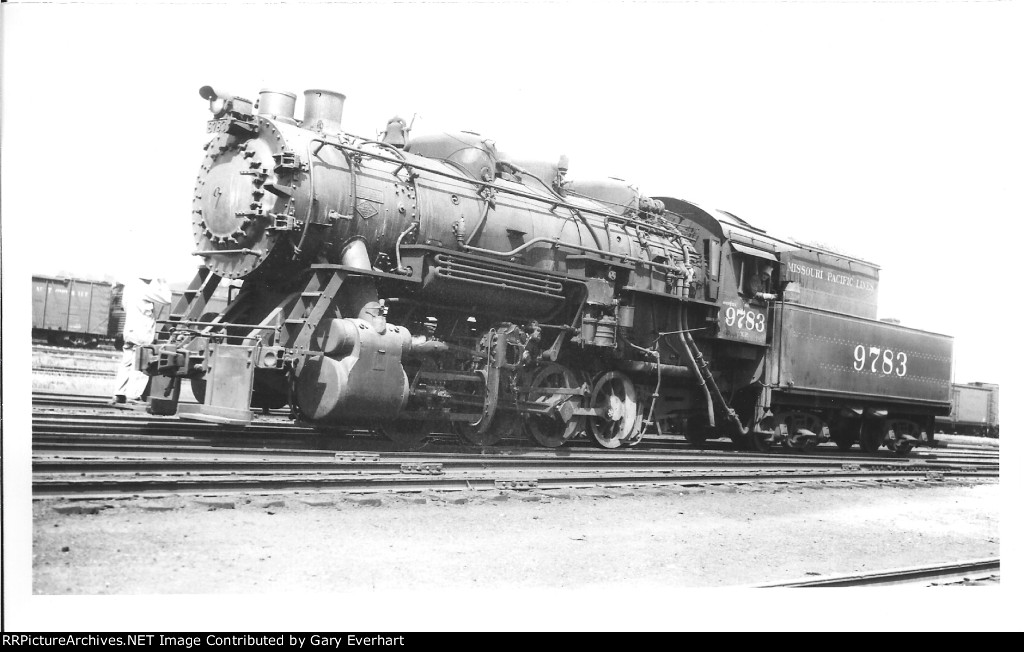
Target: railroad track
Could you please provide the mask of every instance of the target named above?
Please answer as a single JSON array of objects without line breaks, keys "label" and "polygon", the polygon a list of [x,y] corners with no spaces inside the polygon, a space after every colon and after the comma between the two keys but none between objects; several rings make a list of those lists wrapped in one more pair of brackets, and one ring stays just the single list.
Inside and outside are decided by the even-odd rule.
[{"label": "railroad track", "polygon": [[[33,498],[112,498],[125,496],[182,494],[187,495],[263,494],[297,491],[363,493],[395,492],[581,489],[596,487],[630,487],[676,485],[683,487],[752,483],[791,484],[832,481],[901,481],[939,479],[930,473],[910,472],[835,471],[826,473],[764,472],[646,472],[638,471],[610,474],[604,471],[568,474],[563,470],[551,469],[547,473],[525,476],[519,471],[498,477],[491,473],[453,475],[428,471],[417,471],[428,475],[415,477],[396,474],[375,476],[359,473],[327,473],[223,474],[207,477],[184,472],[174,476],[147,477],[140,471],[119,476],[59,478],[33,477]],[[984,472],[963,475],[972,478],[992,477]]]},{"label": "railroad track", "polygon": [[395,452],[330,451],[311,449],[216,446],[185,438],[127,436],[111,443],[108,437],[82,436],[80,441],[39,441],[37,435],[33,443],[33,496],[102,497],[136,494],[258,493],[292,491],[381,492],[475,490],[557,489],[600,486],[711,485],[730,483],[767,483],[919,481],[941,481],[947,478],[997,480],[999,467],[902,460],[863,460],[857,463],[837,458],[698,451],[682,452],[633,451],[618,453],[589,449],[550,450],[534,449],[468,453],[456,448],[441,451]]},{"label": "railroad track", "polygon": [[[257,450],[312,449],[327,452],[350,450],[408,453],[368,431],[356,431],[342,435],[328,435],[284,419],[261,418],[248,428],[235,427],[155,417],[137,413],[110,410],[96,414],[69,414],[35,413],[33,420],[33,447],[38,452],[73,454],[115,452],[175,452],[187,447],[204,447],[212,453],[230,448]],[[862,455],[855,451],[839,452],[825,447],[816,453],[788,452],[782,449],[765,454],[737,451],[726,441],[700,451],[688,445],[654,442],[626,451],[608,451],[591,446],[587,441],[554,450],[536,447],[526,442],[510,442],[498,447],[481,448],[462,445],[451,435],[435,435],[415,454],[420,455],[458,453],[513,455],[519,456],[531,454],[551,457],[589,455],[609,459],[613,457],[634,460],[676,455],[707,458],[718,456],[764,460],[789,460],[809,463],[818,462],[877,465],[888,462],[903,468],[909,463],[998,469],[999,455],[966,454],[945,450],[916,452],[908,458],[897,457],[887,451],[871,455]]]},{"label": "railroad track", "polygon": [[760,585],[760,588],[836,587],[880,586],[909,584],[927,586],[943,584],[984,582],[993,580],[998,581],[1000,566],[999,558],[962,561],[945,564],[915,567],[882,571],[873,571],[847,575],[826,577]]},{"label": "railroad track", "polygon": [[58,365],[42,365],[33,364],[32,369],[32,373],[81,377],[112,378],[116,376],[116,370],[89,369]]},{"label": "railroad track", "polygon": [[[101,396],[69,396],[65,394],[34,392],[32,398],[33,407],[38,410],[54,409],[53,417],[68,410],[98,410],[106,414],[117,414],[146,418],[146,413],[117,410],[108,405],[109,397]],[[938,447],[922,446],[915,450],[916,456],[940,451],[943,456],[961,455],[965,458],[974,458],[982,460],[988,457],[998,458],[998,448],[963,446],[943,442]],[[690,450],[694,447],[682,437],[667,435],[649,435],[638,446],[639,450],[658,448],[678,450]],[[271,410],[266,420],[259,415],[250,430],[274,423],[273,417],[277,418],[281,425],[293,428],[292,434],[304,433],[310,435],[316,432],[312,427],[295,424],[289,420],[287,410]],[[224,434],[242,429],[197,422],[187,423],[177,419],[163,419],[151,418],[149,423],[175,423],[177,427],[190,429],[207,426]],[[705,450],[734,450],[734,445],[728,440],[709,440],[704,445]],[[841,454],[830,444],[825,444],[809,454],[825,454],[834,456]],[[567,441],[566,448],[578,446],[593,447],[589,440]],[[438,433],[433,436],[434,440],[456,442],[454,435]],[[875,459],[882,457],[897,457],[881,449],[870,458]],[[521,446],[532,446],[531,441],[523,440],[505,440]],[[365,436],[369,434],[364,431],[351,431],[353,436]],[[847,451],[846,456],[860,456],[859,450]],[[377,438],[378,446],[388,447],[388,443]],[[73,418],[93,415],[76,414]],[[195,402],[183,399],[182,404]],[[777,448],[778,453],[786,450]]]},{"label": "railroad track", "polygon": [[637,449],[610,451],[584,445],[547,449],[529,445],[482,448],[460,445],[453,436],[436,436],[420,451],[387,450],[391,444],[366,431],[330,436],[281,416],[258,416],[251,427],[244,428],[152,416],[142,412],[116,410],[89,396],[85,401],[103,409],[86,415],[75,409],[33,413],[33,496],[89,498],[147,494],[271,493],[284,491],[373,492],[550,489],[602,486],[715,485],[726,483],[886,482],[890,481],[927,482],[953,478],[989,480],[999,478],[998,456],[969,451],[915,452],[909,459],[883,453],[868,456],[821,449],[821,454],[779,451],[767,454],[734,451],[729,444],[702,450],[677,442],[647,442]]},{"label": "railroad track", "polygon": [[118,360],[122,354],[119,350],[102,348],[73,347],[73,348],[33,344],[32,350],[34,354],[44,354],[71,359],[93,358],[103,360]]}]

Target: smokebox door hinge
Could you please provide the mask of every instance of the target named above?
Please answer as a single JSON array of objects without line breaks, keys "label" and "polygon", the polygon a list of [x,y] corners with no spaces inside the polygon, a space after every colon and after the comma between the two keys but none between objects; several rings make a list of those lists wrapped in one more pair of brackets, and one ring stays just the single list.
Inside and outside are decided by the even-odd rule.
[{"label": "smokebox door hinge", "polygon": [[295,190],[290,186],[285,186],[274,183],[264,184],[264,189],[280,197],[291,197]]}]

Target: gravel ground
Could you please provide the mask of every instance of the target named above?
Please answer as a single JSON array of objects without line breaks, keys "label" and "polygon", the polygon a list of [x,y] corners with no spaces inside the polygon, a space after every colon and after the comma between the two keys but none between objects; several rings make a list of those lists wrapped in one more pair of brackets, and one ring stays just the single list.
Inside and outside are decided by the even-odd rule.
[{"label": "gravel ground", "polygon": [[[438,590],[473,602],[473,596],[542,590],[556,606],[563,596],[619,595],[613,613],[637,609],[626,596],[648,596],[684,588],[735,587],[824,575],[909,566],[999,555],[999,484],[946,482],[845,484],[778,487],[749,485],[711,488],[596,489],[552,492],[476,492],[399,496],[296,495],[193,499],[183,497],[92,502],[49,500],[33,502],[32,586],[34,594],[300,594],[337,593],[358,603],[398,591],[418,604],[430,603]],[[483,614],[498,619],[498,628],[516,628],[501,604]],[[543,607],[534,615],[551,616]]]}]

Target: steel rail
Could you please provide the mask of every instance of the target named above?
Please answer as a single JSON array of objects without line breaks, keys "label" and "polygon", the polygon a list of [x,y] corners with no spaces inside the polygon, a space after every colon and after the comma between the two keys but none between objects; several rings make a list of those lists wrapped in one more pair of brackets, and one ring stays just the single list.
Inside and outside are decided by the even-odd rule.
[{"label": "steel rail", "polygon": [[758,585],[758,588],[839,587],[877,586],[927,582],[931,580],[957,577],[966,574],[989,573],[1000,570],[1000,559],[997,557],[935,565],[914,567],[881,571],[870,571],[854,574]]},{"label": "steel rail", "polygon": [[87,369],[54,365],[41,365],[33,364],[31,371],[33,374],[48,375],[66,375],[80,377],[114,378],[116,375],[116,369],[105,370],[101,369]]},{"label": "steel rail", "polygon": [[95,432],[39,430],[33,433],[33,448],[37,451],[65,451],[80,455],[90,452],[148,452],[205,451],[209,454],[224,454],[229,451],[246,454],[257,453],[267,454],[275,450],[290,451],[299,447],[325,454],[333,454],[342,450],[376,451],[387,455],[448,458],[460,454],[472,459],[566,459],[625,460],[641,463],[645,460],[757,460],[767,464],[832,465],[838,464],[905,469],[912,467],[939,470],[944,467],[974,467],[978,469],[994,470],[999,468],[999,460],[934,457],[905,458],[880,456],[858,457],[846,455],[817,455],[773,453],[764,454],[741,451],[677,449],[632,449],[622,452],[606,452],[591,446],[580,446],[552,451],[540,447],[504,448],[482,448],[442,442],[437,436],[428,450],[412,452],[389,447],[389,443],[370,433],[349,435],[343,440],[332,441],[317,433],[296,434],[284,428],[271,427],[246,433],[221,433],[216,430],[184,435],[179,431],[164,429],[147,432],[128,431],[115,434],[104,428]]},{"label": "steel rail", "polygon": [[[112,441],[119,437],[132,436],[208,440],[266,447],[268,440],[294,439],[297,444],[312,441],[314,447],[338,450],[329,443],[374,446],[385,451],[394,450],[392,445],[366,431],[322,432],[309,425],[285,420],[283,411],[274,411],[271,418],[257,417],[253,424],[245,428],[195,422],[187,422],[167,417],[155,417],[136,410],[115,410],[101,397],[86,397],[87,401],[79,406],[103,408],[100,412],[78,413],[36,411],[33,415],[33,441],[49,447],[58,442],[90,441],[99,442],[105,437]],[[866,455],[855,452],[837,452],[826,445],[813,452],[795,452],[777,448],[767,455],[777,458],[794,458],[804,460],[841,460],[851,463],[877,463],[884,459],[896,463],[900,460],[932,464],[957,463],[982,467],[997,467],[999,463],[999,449],[979,450],[918,448],[910,457],[899,457],[884,451]],[[672,452],[697,452],[695,447],[679,437],[653,435],[644,439],[639,448],[626,451],[629,456],[662,455]],[[732,444],[712,441],[700,451],[701,455],[733,455],[750,457],[751,453],[731,450]],[[433,433],[429,441],[430,448],[453,446],[454,433]],[[555,454],[586,448],[590,452],[612,453],[608,451],[597,451],[585,440],[571,440]],[[503,447],[518,451],[536,449],[526,438],[506,441]],[[487,452],[499,449],[461,445],[460,448]],[[67,397],[59,394],[56,402],[67,407]],[[45,395],[33,395],[33,400],[46,399]]]},{"label": "steel rail", "polygon": [[[509,476],[495,477],[449,477],[433,474],[416,477],[389,475],[350,474],[327,476],[320,474],[267,477],[234,475],[211,477],[188,475],[146,478],[135,475],[122,478],[84,479],[57,479],[33,478],[33,499],[57,497],[90,498],[156,494],[223,494],[295,491],[338,492],[349,493],[490,490],[544,489],[669,485],[700,486],[743,483],[772,484],[797,484],[828,481],[860,481],[879,482],[889,480],[916,481],[932,477],[931,473],[843,472],[824,474],[791,474],[781,473],[768,475],[745,473],[695,474],[662,473],[655,475],[626,474],[614,476],[581,474],[540,477]],[[984,478],[991,474],[975,473],[969,477]]]},{"label": "steel rail", "polygon": [[[593,470],[616,469],[653,471],[666,469],[678,471],[701,470],[729,470],[753,468],[764,472],[807,470],[822,471],[921,473],[976,473],[978,469],[939,468],[910,465],[899,469],[892,465],[857,465],[856,469],[847,464],[780,460],[720,459],[637,459],[619,458],[603,459],[590,457],[573,459],[557,458],[540,458],[516,459],[507,457],[397,456],[389,459],[377,456],[341,454],[334,456],[328,454],[305,451],[302,457],[319,457],[319,460],[291,461],[267,459],[277,453],[265,454],[258,450],[236,449],[226,453],[215,449],[198,449],[191,452],[204,454],[204,459],[175,459],[149,457],[115,458],[84,458],[78,451],[73,458],[45,458],[36,456],[31,464],[33,473],[94,473],[192,471],[199,472],[253,470],[285,470],[346,471],[354,469],[388,470],[411,464],[433,465],[446,470],[467,469],[490,471],[501,469],[524,470]],[[210,455],[262,456],[262,459],[220,459]],[[120,448],[116,452],[139,452]]]}]

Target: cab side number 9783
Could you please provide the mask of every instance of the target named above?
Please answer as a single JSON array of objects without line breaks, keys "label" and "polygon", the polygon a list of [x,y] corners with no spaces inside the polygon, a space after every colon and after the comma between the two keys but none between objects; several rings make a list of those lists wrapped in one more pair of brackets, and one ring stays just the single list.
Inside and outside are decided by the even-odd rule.
[{"label": "cab side number 9783", "polygon": [[753,311],[748,311],[742,309],[738,310],[731,306],[726,308],[725,319],[726,326],[732,327],[734,326],[741,330],[747,330],[759,332],[764,332],[765,328],[765,314]]}]

